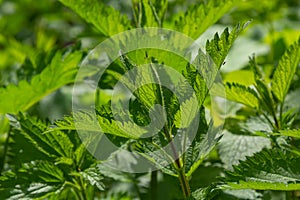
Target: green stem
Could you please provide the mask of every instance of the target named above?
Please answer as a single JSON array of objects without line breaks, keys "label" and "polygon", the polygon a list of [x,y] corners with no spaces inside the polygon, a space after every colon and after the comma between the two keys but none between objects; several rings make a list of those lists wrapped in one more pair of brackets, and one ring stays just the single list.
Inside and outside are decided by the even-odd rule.
[{"label": "green stem", "polygon": [[100,90],[97,86],[96,91],[96,99],[95,100],[97,108],[99,105],[100,107]]},{"label": "green stem", "polygon": [[76,192],[74,188],[69,189],[71,190],[74,195],[76,199],[76,200],[80,200],[81,199],[80,195]]},{"label": "green stem", "polygon": [[138,199],[141,199],[141,193],[137,182],[135,181],[134,180],[133,184],[136,191],[136,192]]},{"label": "green stem", "polygon": [[156,200],[157,198],[157,171],[152,171],[151,174],[150,190],[151,192],[151,200]]},{"label": "green stem", "polygon": [[283,124],[282,118],[283,110],[284,103],[282,103],[284,102],[280,103],[280,114],[279,118],[280,126],[279,128],[281,129]]},{"label": "green stem", "polygon": [[[168,128],[167,129],[165,125],[164,130],[165,136],[170,144],[175,161],[174,164],[175,169],[176,167],[177,172],[181,185],[182,190],[185,198],[186,200],[190,195],[190,188],[189,183],[185,174],[184,164],[181,164],[179,155],[174,144],[172,136],[172,127]],[[154,76],[157,80],[159,87],[159,98],[164,109],[165,107],[165,103],[164,99],[163,90],[159,75],[154,67],[150,64],[150,66],[154,74]],[[165,111],[164,113],[164,119],[167,119],[167,116],[165,116]]]},{"label": "green stem", "polygon": [[184,169],[185,168],[181,168],[177,170],[177,171],[181,185],[182,190],[185,198],[186,200],[189,196],[190,198],[190,189],[189,182],[185,174]]},{"label": "green stem", "polygon": [[[190,195],[190,189],[189,182],[186,176],[184,166],[180,161],[180,158],[176,150],[176,148],[174,145],[173,141],[171,137],[171,133],[168,132],[166,135],[168,139],[171,146],[172,152],[175,159],[174,166],[176,168],[177,172],[181,187],[182,191],[184,195],[184,198],[187,199]],[[165,131],[166,133],[166,128]]]},{"label": "green stem", "polygon": [[84,185],[84,182],[81,177],[79,181],[80,187],[80,189],[82,197],[83,200],[88,200],[87,195],[85,191],[86,189]]}]

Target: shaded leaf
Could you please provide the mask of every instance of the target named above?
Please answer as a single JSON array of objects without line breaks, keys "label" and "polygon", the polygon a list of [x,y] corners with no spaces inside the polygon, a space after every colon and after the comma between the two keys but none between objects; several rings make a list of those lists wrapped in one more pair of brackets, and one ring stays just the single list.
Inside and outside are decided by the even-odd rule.
[{"label": "shaded leaf", "polygon": [[271,147],[271,143],[269,139],[264,137],[256,136],[236,135],[229,132],[225,132],[218,146],[218,149],[221,161],[226,165],[224,166],[228,169],[232,169],[232,165],[237,165],[241,160],[245,160],[247,156],[251,156],[255,153],[260,151],[264,148],[269,148]]}]

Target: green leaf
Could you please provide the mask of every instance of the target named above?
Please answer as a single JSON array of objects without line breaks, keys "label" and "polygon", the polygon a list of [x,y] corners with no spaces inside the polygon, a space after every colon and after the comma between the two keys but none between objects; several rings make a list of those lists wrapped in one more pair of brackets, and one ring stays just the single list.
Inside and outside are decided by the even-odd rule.
[{"label": "green leaf", "polygon": [[277,67],[274,73],[272,81],[272,90],[278,100],[283,103],[287,94],[292,81],[300,61],[300,36],[298,40],[298,41],[291,45],[281,58]]},{"label": "green leaf", "polygon": [[128,30],[130,26],[130,22],[126,16],[120,15],[120,13],[113,8],[105,5],[105,4],[96,0],[60,0],[63,4],[75,11],[76,13],[86,21],[91,24],[101,33],[105,36],[108,37],[121,32]]},{"label": "green leaf", "polygon": [[79,172],[83,177],[86,180],[93,186],[95,185],[100,190],[104,190],[104,184],[100,181],[102,181],[103,177],[100,172],[98,167],[91,167],[81,172]]},{"label": "green leaf", "polygon": [[158,169],[162,170],[163,173],[168,174],[172,176],[178,176],[175,167],[169,163],[174,162],[173,155],[168,154],[165,150],[160,147],[164,146],[158,142],[160,141],[156,141],[151,143],[149,142],[144,142],[135,146],[135,148],[138,152],[141,155],[145,158],[151,163],[155,165]]},{"label": "green leaf", "polygon": [[36,169],[38,174],[39,173],[38,177],[44,182],[49,183],[63,183],[64,181],[64,175],[62,171],[56,166],[52,163],[45,161],[37,161],[36,165],[30,167],[32,167],[35,171]]},{"label": "green leaf", "polygon": [[223,190],[222,192],[223,194],[218,198],[223,199],[230,199],[247,200],[256,200],[261,199],[262,195],[262,194],[254,190],[248,189],[244,189],[240,190]]},{"label": "green leaf", "polygon": [[112,121],[111,122],[107,119],[103,117],[99,116],[98,117],[99,124],[103,132],[106,133],[121,137],[136,139],[137,139],[141,136],[147,132],[147,130],[131,122]]},{"label": "green leaf", "polygon": [[4,176],[1,176],[0,181],[0,186],[1,196],[10,199],[20,199],[43,198],[54,193],[58,193],[62,188],[65,180],[63,172],[56,166],[52,163],[47,161],[37,161],[29,163],[24,163],[22,167],[15,173],[11,172],[7,172]]},{"label": "green leaf", "polygon": [[153,4],[152,0],[139,0],[133,2],[135,14],[137,16],[135,16],[137,23],[137,27],[161,27],[161,20],[158,15],[156,9]]},{"label": "green leaf", "polygon": [[259,108],[259,100],[257,94],[252,88],[236,83],[226,83],[225,88],[226,94],[226,98],[232,101],[234,101],[243,104],[252,108]]},{"label": "green leaf", "polygon": [[220,191],[217,187],[216,189],[216,185],[213,184],[209,186],[204,188],[200,188],[193,192],[192,191],[192,196],[195,200],[202,199],[209,200],[214,199],[215,195],[216,197]]},{"label": "green leaf", "polygon": [[282,190],[287,191],[300,189],[300,158],[289,152],[283,152],[277,149],[267,150],[266,149],[250,157],[248,157],[245,161],[241,161],[239,165],[234,166],[234,171],[226,171],[226,185],[222,188],[231,189],[244,189],[267,190]]},{"label": "green leaf", "polygon": [[192,5],[188,9],[185,13],[180,15],[178,19],[176,19],[175,24],[175,28],[176,30],[188,35],[194,39],[198,38],[204,31],[216,22],[226,13],[234,6],[234,0],[218,0],[214,1],[201,1],[200,3]]},{"label": "green leaf", "polygon": [[254,73],[250,70],[246,70],[242,69],[244,70],[237,70],[224,74],[223,81],[226,82],[234,82],[243,85],[248,86],[253,85],[255,84]]},{"label": "green leaf", "polygon": [[53,127],[49,129],[49,131],[56,130],[82,130],[92,132],[97,132],[100,130],[98,125],[97,122],[92,120],[93,116],[93,114],[87,112],[81,111],[83,112],[77,112],[73,113],[73,116],[66,116],[62,119],[64,120],[59,120],[55,122],[56,127]]},{"label": "green leaf", "polygon": [[197,115],[197,114],[199,111],[198,99],[197,99],[196,95],[193,95],[191,98],[182,103],[181,107],[180,105],[180,110],[177,111],[174,117],[174,123],[177,128],[185,128],[189,127],[192,122]]},{"label": "green leaf", "polygon": [[[0,43],[5,49],[6,50],[2,53],[8,54],[6,56],[10,58],[12,60],[8,61],[10,60],[6,61],[9,62],[8,65],[11,65],[11,61],[21,63],[23,63],[26,57],[33,63],[35,63],[34,61],[37,55],[37,50],[30,46],[24,43],[22,43],[18,41],[14,38],[11,38],[4,35],[0,34]],[[2,56],[1,59],[5,60],[4,56],[3,58]]]},{"label": "green leaf", "polygon": [[117,181],[126,182],[132,182],[134,177],[133,174],[124,172],[121,171],[113,168],[104,164],[101,163],[97,165],[98,168],[101,173],[102,174],[106,177],[109,177]]},{"label": "green leaf", "polygon": [[249,64],[251,69],[252,69],[254,76],[253,75],[254,80],[263,80],[263,75],[262,71],[259,66],[258,66],[256,62],[255,56],[253,53],[252,57],[249,57]]},{"label": "green leaf", "polygon": [[240,32],[244,29],[247,24],[243,24],[241,25],[239,24],[233,28],[229,34],[229,30],[227,27],[221,35],[220,37],[218,33],[216,33],[214,37],[211,41],[207,41],[206,46],[206,51],[212,58],[218,68],[220,68],[222,65],[233,43],[238,36]]},{"label": "green leaf", "polygon": [[48,156],[51,156],[72,158],[73,144],[65,133],[60,131],[54,131],[46,132],[48,128],[46,124],[45,124],[41,121],[34,118],[28,118],[23,115],[21,115],[19,121],[22,129],[21,133],[41,152]]},{"label": "green leaf", "polygon": [[200,111],[200,121],[198,126],[199,126],[195,137],[191,144],[188,148],[184,154],[184,162],[185,170],[186,174],[189,178],[193,173],[213,149],[217,143],[220,139],[220,135],[217,135],[221,132],[220,131],[218,127],[213,127],[213,125],[211,122],[208,127],[205,116],[205,110],[203,106]]},{"label": "green leaf", "polygon": [[256,83],[255,88],[256,88],[258,93],[260,97],[260,106],[264,108],[267,111],[274,116],[275,116],[276,104],[275,106],[274,99],[273,100],[272,95],[270,89],[267,85],[265,81],[258,79],[256,79]]},{"label": "green leaf", "polygon": [[[129,138],[136,139],[148,131],[142,127],[137,125],[130,121],[118,121],[111,118],[107,116],[111,114],[111,110],[105,110],[103,106],[97,114],[93,120],[93,114],[86,112],[79,112],[73,113],[73,117],[67,116],[62,120],[56,122],[57,127],[52,128],[53,131],[66,130],[74,130],[90,132],[101,133],[105,133],[125,138]],[[51,128],[50,130],[47,132],[51,132]]]},{"label": "green leaf", "polygon": [[153,4],[153,5],[158,16],[161,22],[162,23],[164,19],[164,17],[167,11],[168,4],[168,0],[152,0]]},{"label": "green leaf", "polygon": [[0,88],[0,97],[1,101],[0,108],[0,113],[11,113],[16,114],[20,111],[25,111],[44,97],[62,86],[73,82],[77,72],[77,66],[81,58],[81,52],[77,52],[66,55],[63,59],[61,53],[56,53],[50,65],[45,68],[41,73],[33,77],[30,83],[23,80],[19,82],[18,86],[11,84],[4,88]]},{"label": "green leaf", "polygon": [[44,199],[62,189],[61,186],[62,185],[49,185],[41,183],[35,183],[33,182],[27,187],[26,188],[21,186],[21,188],[13,189],[12,189],[7,197],[9,200],[28,199]]},{"label": "green leaf", "polygon": [[280,130],[278,134],[276,133],[273,135],[279,135],[291,137],[298,138],[300,138],[300,130],[293,129],[291,130]]},{"label": "green leaf", "polygon": [[255,152],[256,153],[260,151],[264,148],[269,148],[271,147],[271,143],[269,139],[267,138],[262,137],[258,136],[236,135],[229,132],[225,132],[219,143],[218,147],[218,151],[220,156],[221,161],[226,165],[224,166],[228,169],[232,169],[232,165],[237,165],[241,160],[245,160],[247,155],[248,156],[252,156]]}]

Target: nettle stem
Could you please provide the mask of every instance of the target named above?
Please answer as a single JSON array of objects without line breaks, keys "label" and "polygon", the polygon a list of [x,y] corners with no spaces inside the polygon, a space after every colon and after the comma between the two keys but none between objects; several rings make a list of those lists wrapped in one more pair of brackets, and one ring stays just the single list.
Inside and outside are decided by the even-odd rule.
[{"label": "nettle stem", "polygon": [[170,132],[166,131],[166,128],[165,131],[167,138],[170,143],[173,155],[175,159],[174,166],[176,168],[182,191],[185,199],[187,199],[190,195],[190,189],[189,182],[186,176],[185,172],[184,165],[180,160],[180,156],[179,156],[175,146],[173,142],[172,137]]},{"label": "nettle stem", "polygon": [[177,171],[178,175],[181,185],[182,190],[185,198],[188,198],[190,195],[190,189],[189,182],[185,174],[184,169],[185,168],[179,168]]}]

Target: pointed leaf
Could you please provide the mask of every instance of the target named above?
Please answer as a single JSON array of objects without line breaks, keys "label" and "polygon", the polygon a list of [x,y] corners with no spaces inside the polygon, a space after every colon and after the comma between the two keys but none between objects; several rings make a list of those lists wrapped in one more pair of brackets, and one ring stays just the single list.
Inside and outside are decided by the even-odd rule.
[{"label": "pointed leaf", "polygon": [[138,27],[157,27],[161,26],[161,22],[156,10],[156,9],[153,4],[152,0],[139,0],[132,3],[135,5],[135,14],[137,19]]},{"label": "pointed leaf", "polygon": [[182,13],[176,21],[175,20],[175,24],[176,30],[177,30],[185,34],[186,34],[194,39],[198,38],[204,31],[216,22],[226,13],[234,6],[234,0],[217,0],[215,1],[201,1],[200,3],[190,6],[187,11],[183,14]]},{"label": "pointed leaf", "polygon": [[22,134],[40,151],[45,154],[49,156],[59,156],[71,158],[72,156],[72,149],[74,145],[73,144],[65,133],[60,131],[54,131],[46,132],[48,126],[41,121],[33,118],[28,118],[22,115],[21,115],[20,119],[20,123],[22,128]]},{"label": "pointed leaf", "polygon": [[60,0],[63,4],[69,7],[73,10],[87,22],[93,24],[96,29],[105,36],[109,37],[113,35],[127,30],[130,26],[130,22],[126,16],[120,15],[120,13],[113,8],[105,5],[105,4],[96,0]]},{"label": "pointed leaf", "polygon": [[92,186],[96,185],[99,190],[104,190],[104,184],[102,182],[103,177],[100,172],[98,167],[91,167],[87,169],[82,172],[79,173],[83,176],[84,180],[85,178]]},{"label": "pointed leaf", "polygon": [[[287,136],[296,138],[300,138],[300,130],[293,129],[291,130],[280,130],[278,135]],[[276,135],[278,134],[273,134]]]},{"label": "pointed leaf", "polygon": [[211,56],[215,63],[218,68],[220,68],[224,61],[233,43],[239,34],[245,27],[247,24],[239,24],[236,26],[229,32],[228,28],[225,29],[223,33],[222,33],[220,37],[217,32],[214,37],[211,41],[207,41],[206,46],[206,52]]},{"label": "pointed leaf", "polygon": [[226,94],[226,98],[232,101],[234,101],[245,105],[254,108],[259,108],[259,102],[258,97],[255,91],[249,87],[247,87],[243,85],[235,83],[226,83],[225,88]]},{"label": "pointed leaf", "polygon": [[281,58],[277,67],[274,73],[274,75],[272,81],[272,90],[277,98],[280,102],[284,102],[284,100],[287,94],[293,78],[300,61],[300,36],[298,40],[298,41],[291,45]]},{"label": "pointed leaf", "polygon": [[282,190],[286,191],[293,190],[300,190],[300,158],[289,152],[283,152],[280,150],[274,149],[272,150],[264,150],[258,153],[251,157],[248,157],[245,161],[241,161],[239,165],[234,166],[234,172],[227,171],[226,182],[224,188],[233,189],[244,189],[267,190]]}]

